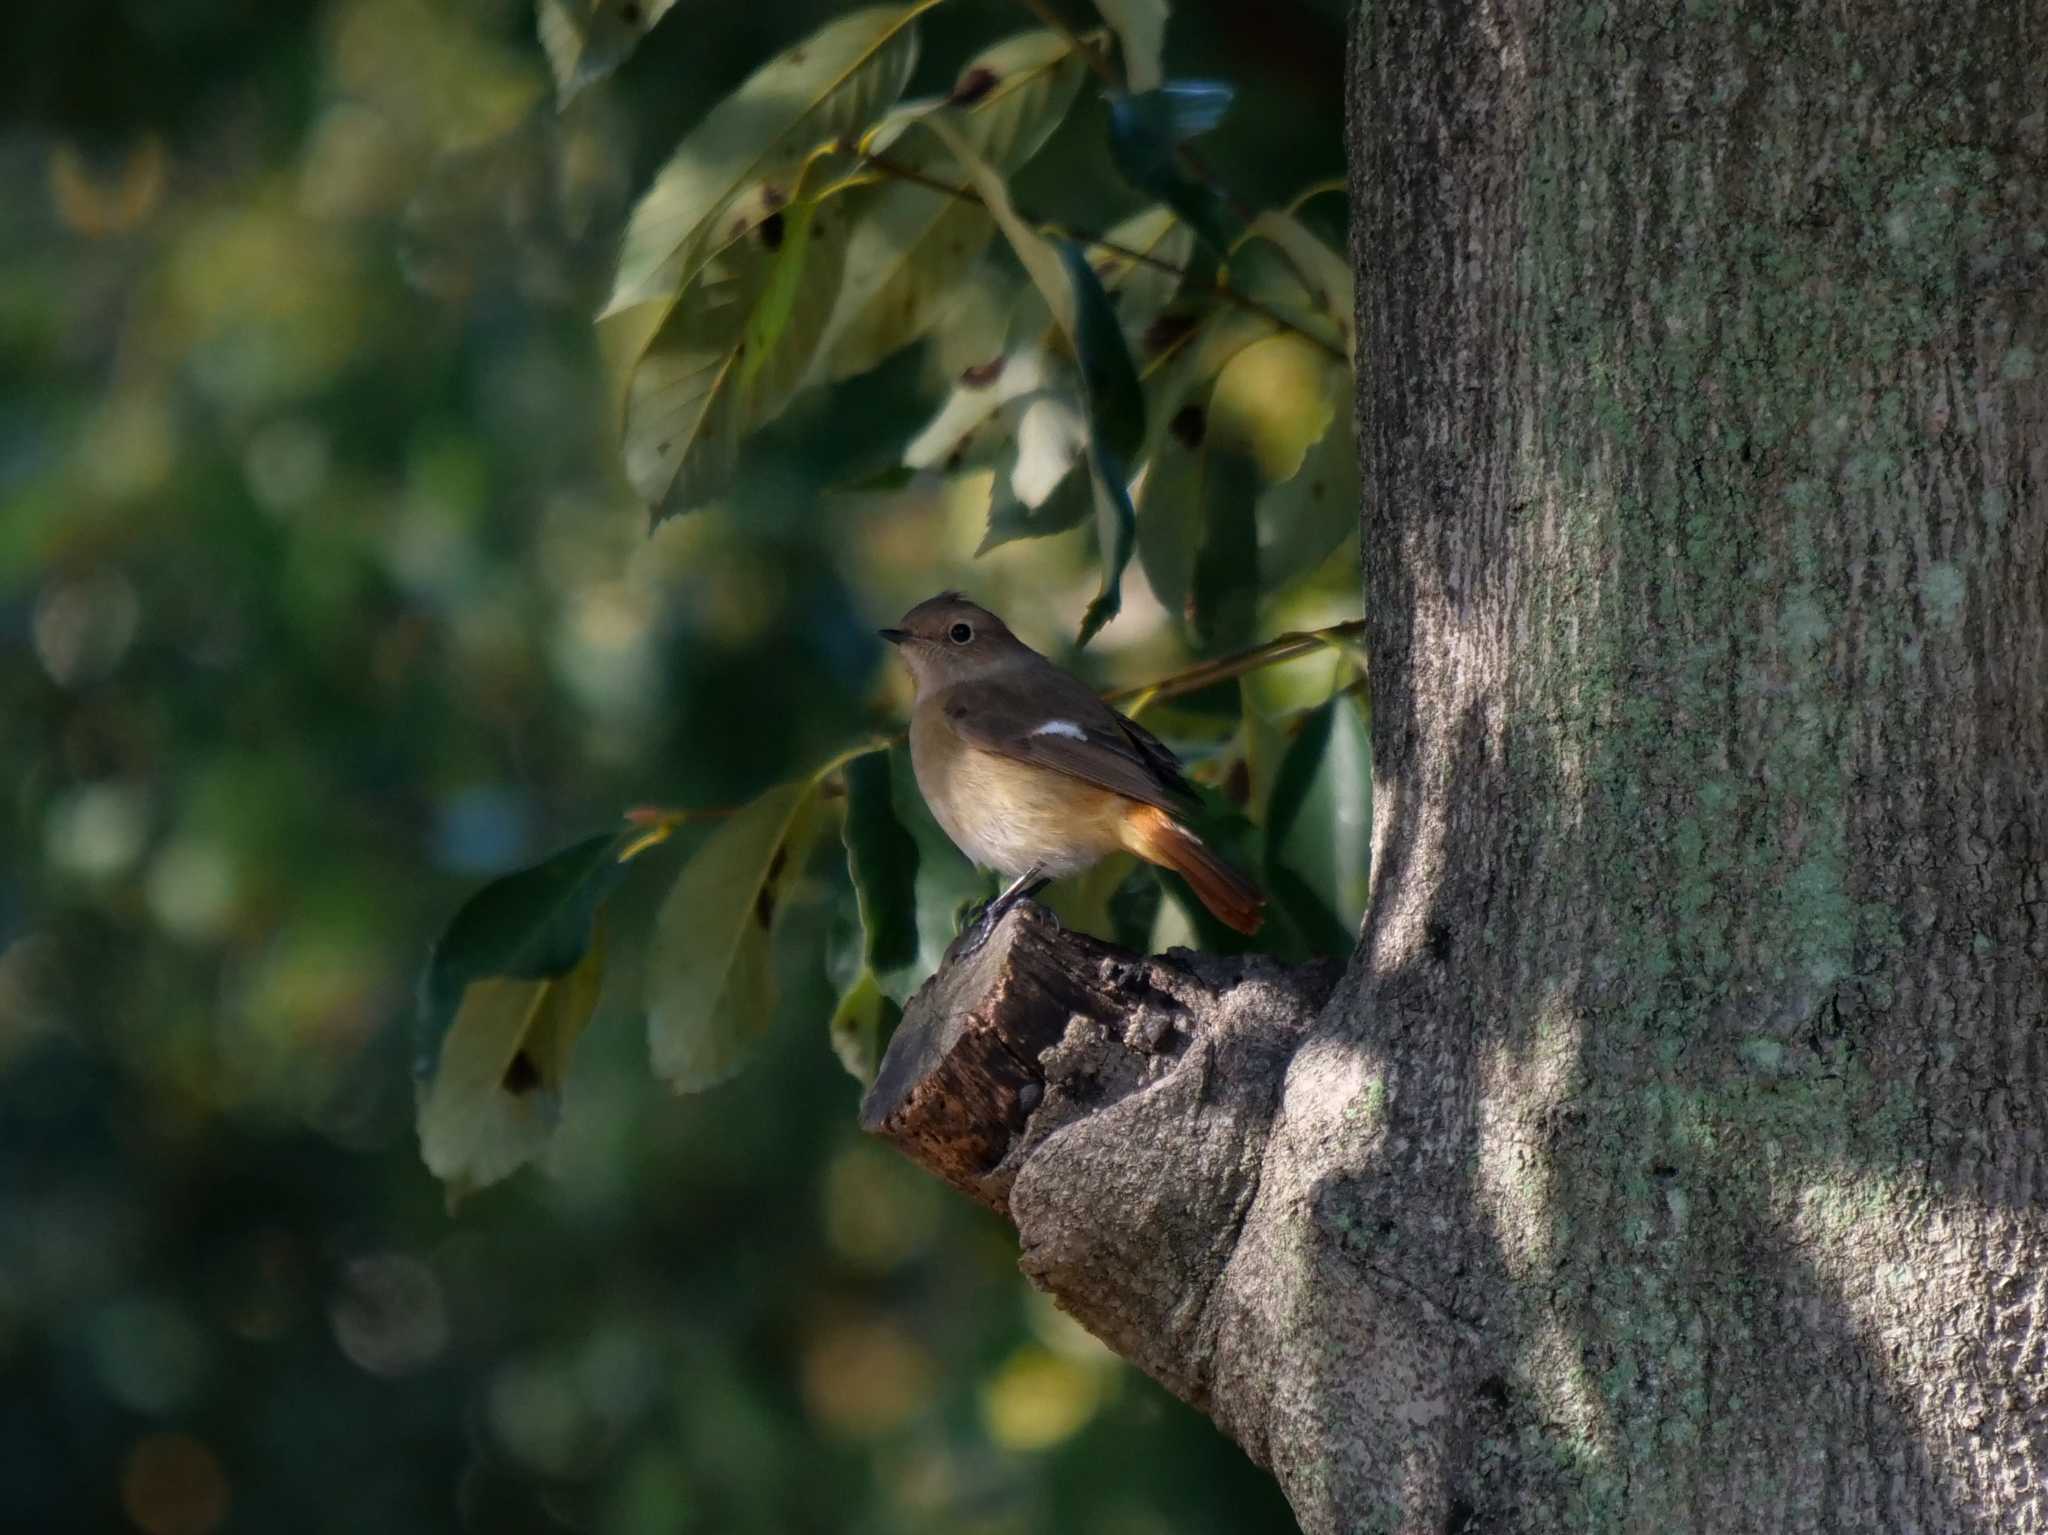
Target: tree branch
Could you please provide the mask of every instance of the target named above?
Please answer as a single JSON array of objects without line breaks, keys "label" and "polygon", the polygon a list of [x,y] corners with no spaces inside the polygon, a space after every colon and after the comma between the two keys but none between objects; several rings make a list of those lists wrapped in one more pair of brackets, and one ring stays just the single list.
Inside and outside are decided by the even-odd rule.
[{"label": "tree branch", "polygon": [[[862,1107],[862,1124],[939,1177],[1013,1221],[1020,1235],[1023,1272],[1094,1333],[1190,1403],[1208,1410],[1221,1323],[1214,1299],[1259,1182],[1267,1136],[1288,1061],[1339,976],[1335,961],[1293,968],[1260,956],[1213,956],[1177,950],[1149,959],[1064,929],[1040,906],[1021,902],[974,955],[943,967],[912,999]],[[1262,1430],[1227,1422],[1255,1454]]]}]

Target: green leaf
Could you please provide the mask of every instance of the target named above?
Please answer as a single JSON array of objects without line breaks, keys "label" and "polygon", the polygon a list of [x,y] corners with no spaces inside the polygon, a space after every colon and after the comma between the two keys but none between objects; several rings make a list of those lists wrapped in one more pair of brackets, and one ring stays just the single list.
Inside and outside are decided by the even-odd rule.
[{"label": "green leaf", "polygon": [[791,883],[800,871],[815,831],[816,778],[774,788],[719,825],[689,861],[657,913],[647,961],[650,1048],[656,1072],[678,1092],[695,1091],[727,1079],[740,1069],[772,1021],[775,991],[771,954],[773,933]]},{"label": "green leaf", "polygon": [[916,884],[920,858],[917,842],[905,828],[895,806],[888,749],[880,749],[852,759],[844,768],[847,796],[842,832],[864,938],[863,955],[869,973],[895,975],[915,967],[919,948]]},{"label": "green leaf", "polygon": [[1232,242],[1232,229],[1239,222],[1220,191],[1192,171],[1180,148],[1183,141],[1215,127],[1231,100],[1231,88],[1216,82],[1180,82],[1154,89],[1111,94],[1109,145],[1114,166],[1128,183],[1172,208],[1219,257],[1226,253]]},{"label": "green leaf", "polygon": [[1007,404],[1045,393],[1052,377],[1045,355],[1035,347],[1004,354],[964,372],[933,419],[908,443],[901,461],[910,469],[933,469],[946,473],[989,467],[997,461],[1018,423],[994,420]]},{"label": "green leaf", "polygon": [[537,30],[556,80],[559,104],[565,108],[581,90],[615,71],[670,9],[676,0],[537,0]]},{"label": "green leaf", "polygon": [[[1348,258],[1331,248],[1291,213],[1270,210],[1260,213],[1247,228],[1247,240],[1265,240],[1280,252],[1292,269],[1310,306],[1325,320],[1350,360],[1356,362],[1356,334],[1352,268]],[[1233,253],[1233,263],[1242,257]]]},{"label": "green leaf", "polygon": [[682,289],[731,223],[728,210],[754,189],[767,186],[785,197],[815,149],[863,130],[905,87],[919,50],[913,19],[936,0],[918,4],[865,9],[837,19],[762,67],[719,105],[685,138],[635,209],[626,232],[612,294],[602,314],[611,315],[640,304],[665,302]]},{"label": "green leaf", "polygon": [[1267,807],[1266,876],[1272,893],[1312,943],[1325,953],[1343,953],[1354,940],[1370,887],[1372,791],[1369,733],[1360,707],[1349,694],[1341,694],[1303,716],[1299,731],[1281,758]]},{"label": "green leaf", "polygon": [[651,508],[655,523],[713,499],[731,486],[744,437],[785,410],[811,365],[834,303],[849,230],[842,213],[806,200],[785,208],[758,194],[741,216],[743,231],[707,260],[673,305],[634,367],[627,394],[623,452],[628,480]]},{"label": "green leaf", "polygon": [[883,990],[873,971],[864,971],[839,1000],[829,1024],[829,1036],[834,1052],[846,1070],[865,1086],[872,1082],[889,1039],[901,1017],[901,1006]]},{"label": "green leaf", "polygon": [[[1317,568],[1337,547],[1360,530],[1360,483],[1355,439],[1346,397],[1330,427],[1306,454],[1298,473],[1261,494],[1257,507],[1258,569],[1262,590],[1279,591]],[[1349,386],[1349,370],[1333,370],[1343,385]]]},{"label": "green leaf", "polygon": [[[1313,440],[1326,432],[1335,410],[1327,382],[1333,370],[1326,355],[1297,335],[1273,332],[1270,322],[1232,318],[1221,321],[1185,354],[1160,393],[1164,430],[1154,429],[1152,454],[1141,490],[1138,543],[1147,579],[1163,605],[1180,616],[1200,648],[1211,650],[1243,644],[1250,636],[1255,596],[1265,582],[1254,510],[1267,486],[1296,476]],[[1212,363],[1217,365],[1213,385],[1205,382]]]},{"label": "green leaf", "polygon": [[585,840],[530,868],[493,881],[471,896],[436,942],[420,984],[415,1072],[418,1080],[417,1124],[424,1162],[456,1198],[503,1178],[539,1153],[553,1124],[570,1049],[595,1010],[604,961],[593,936],[601,908],[622,877],[621,837],[608,834]]},{"label": "green leaf", "polygon": [[956,126],[940,113],[921,119],[918,126],[937,136],[982,201],[1048,307],[1055,323],[1072,343],[1076,328],[1073,289],[1055,246],[1022,220],[1013,207],[1004,177],[974,150]]},{"label": "green leaf", "polygon": [[506,1177],[543,1153],[559,1118],[561,1091],[573,1046],[595,1012],[602,988],[604,949],[600,925],[580,962],[562,977],[540,981],[491,977],[471,982],[442,1042],[436,1071],[417,1086],[416,1121],[424,1164],[446,1187],[451,1211],[465,1197]]},{"label": "green leaf", "polygon": [[[907,447],[902,460],[908,467],[951,473],[999,467],[990,527],[997,536],[979,552],[1011,538],[1064,530],[1078,524],[1091,508],[1085,497],[1069,498],[1063,476],[1081,462],[1086,443],[1078,432],[1057,455],[1049,451],[1065,434],[1051,431],[1058,418],[1041,410],[1032,424],[1039,436],[1032,447],[1017,442],[1041,395],[1054,401],[1060,417],[1081,418],[1069,400],[1065,370],[1051,359],[1061,333],[1043,296],[1030,286],[1012,303],[997,343],[1003,350],[962,370],[941,409]],[[1100,245],[1091,245],[1087,255],[1105,290],[1118,298],[1118,316],[1127,337],[1134,340],[1149,327],[1180,281],[1179,272],[1164,272]],[[1107,238],[1175,264],[1186,260],[1193,238],[1168,210],[1150,209],[1120,223]],[[1053,518],[1040,514],[1055,485],[1072,505]],[[1004,490],[1014,472],[1020,483]]]},{"label": "green leaf", "polygon": [[1080,246],[1065,240],[1059,252],[1073,290],[1074,338],[1089,423],[1088,459],[1097,518],[1102,577],[1097,596],[1085,612],[1077,643],[1084,645],[1121,609],[1121,576],[1134,551],[1136,520],[1129,489],[1133,461],[1147,437],[1144,395],[1113,306]]},{"label": "green leaf", "polygon": [[1089,477],[1070,473],[1087,457],[1088,425],[1082,410],[1064,395],[1048,389],[1016,401],[1013,431],[999,458],[992,484],[987,529],[976,556],[1012,541],[1066,532],[1079,525],[1093,508]]},{"label": "green leaf", "polygon": [[[1173,301],[1181,285],[1183,273],[1194,252],[1195,234],[1170,208],[1155,205],[1125,219],[1108,231],[1102,243],[1089,245],[1087,255],[1105,290],[1116,297],[1118,316],[1127,339],[1135,345]],[[1133,259],[1126,251],[1137,251],[1163,266]]]},{"label": "green leaf", "polygon": [[[877,188],[848,195],[859,202],[844,286],[827,345],[829,376],[835,380],[862,373],[928,332],[956,304],[995,230],[994,222],[984,206],[905,180],[891,180]],[[1032,158],[1061,123],[1078,92],[1087,68],[1078,51],[1055,32],[1030,32],[1004,41],[969,62],[946,101],[907,112],[944,112],[978,153],[999,172],[1012,173]],[[944,182],[959,183],[962,172],[927,135],[910,135],[911,144],[900,147],[901,127],[886,121],[872,138],[906,167]]]},{"label": "green leaf", "polygon": [[900,743],[891,746],[889,756],[892,779],[892,800],[901,821],[919,847],[916,906],[919,941],[918,963],[899,979],[882,978],[900,1000],[906,1000],[915,987],[935,971],[956,934],[962,912],[995,892],[990,877],[976,870],[934,820],[916,782],[907,746]]},{"label": "green leaf", "polygon": [[1148,91],[1160,85],[1164,79],[1163,64],[1164,32],[1171,9],[1166,0],[1097,0],[1097,9],[1116,33],[1119,41],[1127,88],[1133,91]]}]

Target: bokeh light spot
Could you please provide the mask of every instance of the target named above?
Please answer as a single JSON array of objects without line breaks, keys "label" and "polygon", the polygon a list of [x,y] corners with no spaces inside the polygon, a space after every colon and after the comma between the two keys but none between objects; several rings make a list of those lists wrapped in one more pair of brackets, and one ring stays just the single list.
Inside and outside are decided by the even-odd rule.
[{"label": "bokeh light spot", "polygon": [[206,1444],[184,1433],[156,1433],[141,1438],[130,1451],[122,1467],[120,1485],[122,1506],[129,1519],[148,1535],[208,1535],[224,1522],[230,1505],[230,1487],[218,1459]]},{"label": "bokeh light spot", "polygon": [[980,1400],[982,1420],[991,1439],[1004,1448],[1017,1451],[1046,1450],[1075,1434],[1094,1414],[1100,1401],[1099,1373],[1036,1346],[1027,1346],[1016,1351],[983,1386]]},{"label": "bokeh light spot", "polygon": [[930,1249],[940,1216],[939,1187],[896,1153],[868,1143],[855,1141],[841,1149],[828,1166],[824,1183],[824,1221],[827,1238],[835,1252],[853,1267],[877,1273],[890,1271]]},{"label": "bokeh light spot", "polygon": [[810,1337],[802,1362],[803,1399],[813,1419],[829,1432],[849,1438],[864,1438],[888,1433],[924,1404],[931,1392],[934,1370],[928,1353],[894,1324],[880,1319],[844,1319],[824,1325]]},{"label": "bokeh light spot", "polygon": [[210,1362],[205,1336],[183,1310],[163,1299],[139,1296],[105,1306],[95,1318],[88,1333],[95,1370],[109,1396],[134,1411],[158,1416],[184,1408],[197,1392]]},{"label": "bokeh light spot", "polygon": [[238,882],[234,862],[217,844],[182,839],[167,846],[152,861],[146,883],[146,894],[152,914],[167,933],[189,942],[203,942],[222,936],[236,912]]},{"label": "bokeh light spot", "polygon": [[137,627],[140,607],[132,584],[119,571],[100,571],[72,580],[51,582],[40,593],[31,628],[37,655],[49,677],[61,686],[72,687],[100,680],[114,669],[129,647]]},{"label": "bokeh light spot", "polygon": [[433,1362],[444,1350],[450,1336],[441,1282],[426,1264],[405,1254],[388,1253],[358,1258],[348,1264],[328,1312],[338,1346],[353,1363],[375,1376],[394,1377],[412,1373]]},{"label": "bokeh light spot", "polygon": [[82,786],[57,799],[45,822],[45,852],[52,864],[73,874],[89,878],[107,878],[121,874],[131,867],[142,851],[148,830],[147,799],[141,789],[116,782]]}]

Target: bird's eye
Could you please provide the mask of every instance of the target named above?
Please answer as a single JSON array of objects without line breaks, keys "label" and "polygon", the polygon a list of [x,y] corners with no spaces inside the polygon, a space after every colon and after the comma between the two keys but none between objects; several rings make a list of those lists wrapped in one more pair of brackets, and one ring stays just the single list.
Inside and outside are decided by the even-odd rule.
[{"label": "bird's eye", "polygon": [[948,631],[950,639],[957,644],[966,644],[973,638],[973,630],[967,622],[955,622]]}]

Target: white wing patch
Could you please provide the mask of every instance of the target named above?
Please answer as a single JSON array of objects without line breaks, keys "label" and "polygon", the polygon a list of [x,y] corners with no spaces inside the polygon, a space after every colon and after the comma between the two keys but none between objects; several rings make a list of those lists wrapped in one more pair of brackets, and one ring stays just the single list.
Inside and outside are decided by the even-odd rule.
[{"label": "white wing patch", "polygon": [[1070,721],[1059,719],[1053,719],[1033,728],[1028,734],[1032,736],[1049,735],[1063,736],[1077,740],[1087,740],[1086,733],[1080,726]]}]

